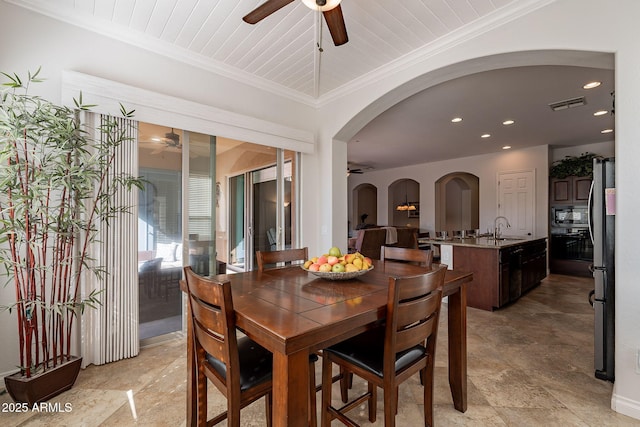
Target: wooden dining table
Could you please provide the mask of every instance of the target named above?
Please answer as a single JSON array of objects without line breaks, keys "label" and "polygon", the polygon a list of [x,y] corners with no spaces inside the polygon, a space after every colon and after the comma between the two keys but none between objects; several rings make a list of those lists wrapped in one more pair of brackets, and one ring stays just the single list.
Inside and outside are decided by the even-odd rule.
[{"label": "wooden dining table", "polygon": [[[309,354],[363,332],[385,317],[389,277],[419,274],[427,271],[422,267],[404,263],[373,261],[373,271],[351,280],[337,281],[322,279],[296,266],[215,276],[216,280],[231,282],[237,328],[273,353],[273,405],[272,414],[274,426],[303,426],[307,424],[309,383]],[[448,269],[442,294],[448,297],[448,359],[449,382],[454,405],[458,411],[465,412],[467,407],[466,310],[466,284],[472,280],[472,273]],[[191,324],[189,319],[187,330],[188,375],[187,394],[187,425],[196,426],[196,382]]]}]

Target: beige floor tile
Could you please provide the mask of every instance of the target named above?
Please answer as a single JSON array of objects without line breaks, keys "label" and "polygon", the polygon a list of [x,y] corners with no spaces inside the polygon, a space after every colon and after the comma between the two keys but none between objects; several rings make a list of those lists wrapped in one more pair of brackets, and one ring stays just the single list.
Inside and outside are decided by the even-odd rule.
[{"label": "beige floor tile", "polygon": [[[443,304],[435,364],[434,397],[434,421],[436,426],[586,426],[593,427],[608,426],[639,427],[640,421],[616,413],[610,409],[612,384],[595,378],[593,374],[593,312],[586,297],[593,284],[593,279],[553,275],[514,304],[493,312],[468,308],[468,410],[463,414],[454,409],[448,384],[447,363],[447,306]],[[71,413],[0,413],[0,426],[185,426],[186,400],[186,354],[184,337],[173,337],[169,342],[142,349],[138,357],[100,366],[91,366],[82,371],[73,389],[51,401],[72,404]],[[400,387],[400,408],[396,420],[398,426],[422,425],[422,388],[416,376]],[[264,426],[264,399],[242,409],[242,426]],[[357,408],[349,415],[364,425],[383,426],[383,395],[379,390],[376,423],[368,424],[366,405]],[[208,406],[210,415],[226,410],[226,400],[210,385]],[[363,381],[356,379],[351,397],[367,388]],[[134,420],[127,395],[128,390],[132,391],[137,416]],[[334,405],[340,405],[338,384],[333,384]],[[10,403],[10,397],[0,394],[0,403]],[[317,382],[321,380],[320,363],[316,363]],[[319,408],[321,394],[316,395]]]}]

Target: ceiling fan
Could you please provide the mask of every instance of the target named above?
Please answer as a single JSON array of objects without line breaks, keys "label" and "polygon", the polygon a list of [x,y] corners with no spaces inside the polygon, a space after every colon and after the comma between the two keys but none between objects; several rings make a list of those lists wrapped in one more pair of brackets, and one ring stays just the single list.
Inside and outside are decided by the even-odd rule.
[{"label": "ceiling fan", "polygon": [[363,173],[372,169],[372,167],[368,166],[353,164],[348,164],[347,171],[347,177],[351,174],[363,174]]},{"label": "ceiling fan", "polygon": [[168,147],[172,147],[177,148],[181,147],[180,140],[180,136],[176,133],[175,133],[173,127],[170,132],[166,133],[164,138],[163,141]]},{"label": "ceiling fan", "polygon": [[[332,37],[335,46],[339,46],[348,42],[348,38],[345,24],[340,4],[340,0],[302,0],[304,4],[313,10],[318,10],[322,11],[324,17]],[[250,24],[255,24],[275,12],[294,1],[295,0],[268,0],[242,18],[244,21]]]},{"label": "ceiling fan", "polygon": [[152,137],[151,140],[146,142],[148,144],[155,147],[152,152],[152,154],[156,154],[161,153],[165,151],[180,152],[182,148],[182,145],[180,139],[180,135],[175,132],[173,127],[171,131],[166,133],[163,138],[156,137]]}]

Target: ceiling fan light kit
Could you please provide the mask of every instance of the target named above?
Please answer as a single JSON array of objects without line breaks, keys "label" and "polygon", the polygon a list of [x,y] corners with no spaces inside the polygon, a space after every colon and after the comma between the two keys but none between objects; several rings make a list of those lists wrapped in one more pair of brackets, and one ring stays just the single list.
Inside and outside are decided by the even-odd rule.
[{"label": "ceiling fan light kit", "polygon": [[340,4],[341,0],[302,0],[303,3],[309,8],[313,10],[318,10],[324,12],[332,9],[336,7]]},{"label": "ceiling fan light kit", "polygon": [[[302,0],[305,5],[313,10],[322,12],[332,37],[335,46],[339,46],[348,42],[348,37],[344,20],[340,4],[341,0]],[[250,24],[255,24],[282,8],[295,0],[268,0],[242,18],[244,21]]]}]

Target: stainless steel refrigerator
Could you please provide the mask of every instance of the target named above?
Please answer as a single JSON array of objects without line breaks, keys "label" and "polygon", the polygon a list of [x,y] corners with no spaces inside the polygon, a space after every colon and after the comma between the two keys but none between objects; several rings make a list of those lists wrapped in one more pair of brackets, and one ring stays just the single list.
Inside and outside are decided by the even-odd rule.
[{"label": "stainless steel refrigerator", "polygon": [[615,307],[614,299],[615,295],[615,179],[615,162],[613,157],[603,159],[594,159],[593,180],[589,203],[589,227],[594,250],[593,274],[595,286],[593,293],[592,301],[595,313],[594,338],[595,377],[614,382],[614,341],[615,325],[614,321]]}]

